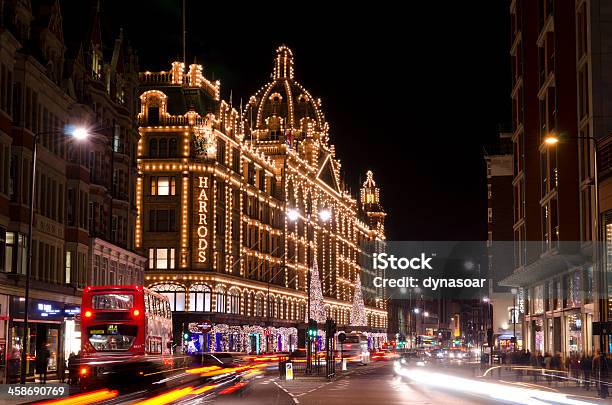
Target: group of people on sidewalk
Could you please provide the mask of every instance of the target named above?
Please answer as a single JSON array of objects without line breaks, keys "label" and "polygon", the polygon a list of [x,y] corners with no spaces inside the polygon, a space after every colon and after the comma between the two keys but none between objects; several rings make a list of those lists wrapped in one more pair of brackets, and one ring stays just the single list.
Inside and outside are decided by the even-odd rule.
[{"label": "group of people on sidewalk", "polygon": [[[528,350],[524,350],[507,353],[501,356],[503,364],[515,366],[530,366],[530,370],[536,370],[532,374],[535,382],[539,375],[545,375],[550,384],[554,380],[574,381],[578,385],[582,385],[585,390],[590,390],[593,386],[597,387],[599,395],[603,398],[608,397],[611,383],[610,374],[612,367],[612,359],[597,349],[594,356],[573,354],[564,360],[560,352],[553,355],[547,352],[532,353]],[[522,377],[526,368],[516,368],[517,377]]]}]

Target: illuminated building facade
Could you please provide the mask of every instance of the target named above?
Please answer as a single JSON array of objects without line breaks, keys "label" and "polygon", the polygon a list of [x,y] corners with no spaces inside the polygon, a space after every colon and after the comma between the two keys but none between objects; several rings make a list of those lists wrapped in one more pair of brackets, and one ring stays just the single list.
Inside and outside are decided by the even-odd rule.
[{"label": "illuminated building facade", "polygon": [[[609,213],[612,207],[605,197],[605,189],[596,190],[597,171],[605,178],[607,144],[603,142],[612,129],[612,112],[607,91],[603,91],[610,81],[610,61],[604,57],[609,47],[607,24],[611,16],[610,10],[591,0],[564,1],[554,0],[537,2],[521,0],[513,0],[510,5],[512,44],[511,48],[513,89],[511,94],[513,106],[513,159],[515,272],[502,282],[507,286],[518,287],[519,316],[524,329],[524,347],[532,351],[560,352],[565,356],[591,354],[598,348],[607,348],[593,333],[592,322],[606,321],[611,312],[605,301],[611,293],[606,284],[604,269],[610,259],[609,252],[599,261],[596,244],[609,241]],[[596,162],[594,139],[598,140],[602,161]],[[545,142],[551,134],[558,137],[559,143]],[[597,204],[600,192],[602,205]]]},{"label": "illuminated building facade", "polygon": [[[136,217],[133,209],[135,196],[137,128],[133,124],[138,70],[134,55],[120,34],[109,44],[103,42],[99,9],[88,2],[78,2],[70,5],[71,10],[79,9],[79,19],[69,18],[77,12],[63,14],[59,1],[20,1],[0,2],[0,347],[3,354],[0,367],[4,367],[6,358],[20,352],[23,336],[30,207],[34,208],[31,256],[29,300],[29,358],[33,359],[46,341],[51,355],[47,369],[50,374],[63,373],[66,358],[80,350],[80,328],[78,316],[83,287],[93,284],[142,284],[146,259],[134,251],[133,232]],[[67,124],[87,125],[92,138],[78,141],[66,133]],[[37,138],[35,199],[31,198],[33,146]],[[28,379],[34,374],[34,361],[28,361]],[[18,377],[18,370],[14,369],[7,374],[9,382]]]},{"label": "illuminated building facade", "polygon": [[[307,272],[316,260],[321,278],[326,314],[342,325],[349,325],[355,279],[364,271],[360,265],[366,257],[360,245],[366,242],[384,242],[384,213],[379,202],[379,191],[370,172],[358,201],[345,191],[333,145],[329,144],[329,128],[322,113],[321,104],[293,79],[293,57],[288,47],[277,49],[273,79],[251,98],[242,114],[220,98],[220,82],[206,79],[201,65],[191,64],[187,70],[181,62],[174,62],[169,71],[140,73],[140,136],[136,198],[138,217],[135,230],[136,244],[150,260],[144,283],[170,298],[175,320],[175,338],[187,332],[202,350],[235,350],[239,351],[288,350],[297,346],[297,327],[307,319]],[[386,331],[387,317],[382,291],[366,290],[364,285],[366,325],[357,327],[371,334],[373,344],[379,344]]]}]

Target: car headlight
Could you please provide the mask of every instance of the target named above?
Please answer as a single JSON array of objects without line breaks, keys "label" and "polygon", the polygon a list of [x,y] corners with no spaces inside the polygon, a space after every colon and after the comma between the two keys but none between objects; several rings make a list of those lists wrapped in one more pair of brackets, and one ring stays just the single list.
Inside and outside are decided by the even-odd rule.
[{"label": "car headlight", "polygon": [[449,356],[449,358],[453,358],[456,356],[452,353],[450,353]]},{"label": "car headlight", "polygon": [[425,362],[423,361],[417,361],[416,364],[417,366],[421,366],[421,367],[425,366]]},{"label": "car headlight", "polygon": [[406,360],[403,358],[400,360],[401,364],[406,364]]}]

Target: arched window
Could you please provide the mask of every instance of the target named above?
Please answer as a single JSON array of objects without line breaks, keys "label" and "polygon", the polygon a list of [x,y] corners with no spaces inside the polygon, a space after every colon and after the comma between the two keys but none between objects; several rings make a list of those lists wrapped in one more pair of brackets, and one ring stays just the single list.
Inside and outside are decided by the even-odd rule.
[{"label": "arched window", "polygon": [[189,311],[200,312],[211,312],[211,289],[207,286],[203,284],[195,284],[189,287]]},{"label": "arched window", "polygon": [[177,142],[176,138],[171,138],[169,141],[169,152],[168,156],[171,157],[176,157],[177,155]]},{"label": "arched window", "polygon": [[223,313],[225,313],[227,308],[226,307],[226,295],[225,290],[222,286],[218,286],[216,289],[216,312]]},{"label": "arched window", "polygon": [[249,292],[247,296],[249,305],[246,304],[246,302],[245,302],[245,306],[249,316],[254,316],[255,310],[255,295],[253,292]]},{"label": "arched window", "polygon": [[149,126],[158,126],[160,121],[159,119],[160,117],[160,111],[159,106],[149,106],[147,110],[148,122]]},{"label": "arched window", "polygon": [[276,296],[275,298],[274,294],[268,294],[268,317],[270,318],[274,318],[274,311]]},{"label": "arched window", "polygon": [[282,123],[281,118],[275,115],[268,118],[268,127],[270,135],[270,139],[273,140],[278,140],[280,136],[281,132],[281,127]]},{"label": "arched window", "polygon": [[159,140],[159,156],[162,157],[168,157],[168,140],[163,138]]},{"label": "arched window", "polygon": [[264,298],[262,293],[258,293],[255,297],[254,312],[254,316],[263,317],[264,315]]},{"label": "arched window", "polygon": [[240,298],[241,294],[239,289],[234,287],[230,288],[228,296],[229,305],[228,306],[228,312],[232,314],[240,314]]},{"label": "arched window", "polygon": [[149,156],[152,157],[158,157],[159,153],[158,147],[158,143],[157,139],[154,138],[149,141]]},{"label": "arched window", "polygon": [[176,284],[157,284],[150,287],[151,290],[159,293],[165,296],[169,299],[171,311],[185,311],[185,289],[182,285]]}]

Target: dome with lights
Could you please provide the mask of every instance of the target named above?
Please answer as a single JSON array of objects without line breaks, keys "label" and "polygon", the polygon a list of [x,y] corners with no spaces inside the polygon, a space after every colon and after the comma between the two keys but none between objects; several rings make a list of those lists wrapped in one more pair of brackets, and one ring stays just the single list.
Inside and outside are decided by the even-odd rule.
[{"label": "dome with lights", "polygon": [[272,76],[272,80],[262,87],[255,95],[251,96],[245,109],[243,115],[247,137],[256,141],[273,141],[290,142],[311,137],[326,143],[328,126],[322,112],[320,99],[314,99],[310,93],[299,83],[294,78],[294,64],[292,50],[283,44],[276,51]]}]

